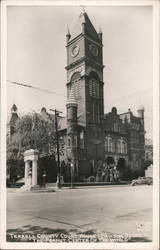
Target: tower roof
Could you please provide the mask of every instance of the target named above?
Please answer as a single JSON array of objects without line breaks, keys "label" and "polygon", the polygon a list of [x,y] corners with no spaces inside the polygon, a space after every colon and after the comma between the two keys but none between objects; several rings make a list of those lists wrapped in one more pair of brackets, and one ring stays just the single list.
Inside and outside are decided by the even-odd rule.
[{"label": "tower roof", "polygon": [[140,104],[137,110],[140,111],[142,111],[140,110],[144,111],[144,105],[141,104],[141,106]]},{"label": "tower roof", "polygon": [[18,114],[17,113],[17,106],[14,104],[13,104],[11,109],[11,113],[9,117],[8,122],[10,125],[15,125],[17,121],[19,118]]},{"label": "tower roof", "polygon": [[78,105],[75,97],[73,88],[71,88],[71,91],[69,97],[67,101],[67,106],[68,104],[72,105],[76,105],[77,106]]},{"label": "tower roof", "polygon": [[87,34],[92,36],[93,37],[98,39],[98,35],[96,30],[90,20],[86,12],[82,12],[79,16],[78,20],[75,26],[71,32],[70,34],[71,36],[70,40],[73,39],[82,33],[82,24],[85,24],[85,33],[87,33]]},{"label": "tower roof", "polygon": [[11,110],[13,112],[17,112],[17,106],[14,104],[13,103]]}]

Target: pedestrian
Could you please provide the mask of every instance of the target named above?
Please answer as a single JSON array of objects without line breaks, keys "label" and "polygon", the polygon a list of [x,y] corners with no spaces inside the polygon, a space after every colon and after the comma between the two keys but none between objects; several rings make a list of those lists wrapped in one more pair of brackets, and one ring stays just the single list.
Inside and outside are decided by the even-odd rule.
[{"label": "pedestrian", "polygon": [[110,180],[110,172],[108,166],[106,166],[105,171],[105,182],[109,182]]}]

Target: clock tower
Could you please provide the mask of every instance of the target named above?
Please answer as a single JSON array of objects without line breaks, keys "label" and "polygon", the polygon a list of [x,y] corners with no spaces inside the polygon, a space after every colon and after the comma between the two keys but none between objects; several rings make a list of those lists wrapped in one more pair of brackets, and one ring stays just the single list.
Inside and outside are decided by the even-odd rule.
[{"label": "clock tower", "polygon": [[66,68],[67,74],[67,100],[69,97],[72,90],[77,103],[77,126],[83,127],[84,131],[84,146],[83,153],[80,152],[81,158],[87,162],[91,162],[95,167],[97,160],[103,160],[104,154],[104,146],[103,123],[104,111],[103,84],[103,56],[102,52],[103,48],[102,39],[102,34],[101,29],[98,34],[85,11],[79,15],[78,21],[71,34],[69,30],[66,36],[67,43],[66,47],[67,51],[67,64]]}]

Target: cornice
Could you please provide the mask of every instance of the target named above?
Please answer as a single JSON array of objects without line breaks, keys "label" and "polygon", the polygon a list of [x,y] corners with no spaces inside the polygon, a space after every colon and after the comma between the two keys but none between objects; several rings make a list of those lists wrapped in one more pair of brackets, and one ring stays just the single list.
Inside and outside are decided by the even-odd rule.
[{"label": "cornice", "polygon": [[103,65],[99,63],[98,63],[91,59],[85,56],[83,56],[83,57],[76,61],[66,66],[65,69],[68,70],[74,67],[83,62],[90,64],[88,65],[90,66],[98,69],[102,69],[106,66],[104,65]]}]

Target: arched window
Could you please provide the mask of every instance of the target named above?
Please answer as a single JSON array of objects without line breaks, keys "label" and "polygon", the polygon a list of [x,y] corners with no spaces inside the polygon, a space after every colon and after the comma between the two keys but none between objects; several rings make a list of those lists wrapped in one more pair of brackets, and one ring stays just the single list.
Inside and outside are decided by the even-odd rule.
[{"label": "arched window", "polygon": [[78,99],[79,98],[81,93],[81,89],[80,82],[81,76],[79,72],[75,72],[72,77],[71,80],[70,84],[69,84],[67,96],[69,97],[69,96],[71,89],[72,87],[73,89],[73,90],[75,97],[76,98]]},{"label": "arched window", "polygon": [[109,134],[106,138],[105,136],[105,151],[108,152],[113,152],[114,154],[115,150],[115,142],[110,136]]},{"label": "arched window", "polygon": [[91,72],[89,78],[89,95],[94,98],[99,98],[100,96],[100,92],[99,79],[98,75],[94,72]]},{"label": "arched window", "polygon": [[109,143],[110,137],[108,136],[106,137],[105,138],[105,151],[108,152],[109,152]]},{"label": "arched window", "polygon": [[100,97],[100,83],[98,75],[94,72],[91,72],[89,76],[89,93],[90,99],[91,97],[90,104],[91,105],[90,112],[91,122],[96,123],[100,123],[101,111],[100,113],[101,108],[100,103],[101,102]]},{"label": "arched window", "polygon": [[115,143],[112,139],[111,142],[111,152],[115,153],[113,152],[115,152]]},{"label": "arched window", "polygon": [[99,81],[95,79],[90,79],[89,82],[89,95],[93,97],[94,98],[99,98],[100,97],[99,92],[100,92],[99,89]]},{"label": "arched window", "polygon": [[125,141],[123,139],[122,144],[122,153],[126,154],[127,152],[127,145]]},{"label": "arched window", "polygon": [[116,145],[117,153],[121,153],[121,144],[120,140],[118,140]]}]

